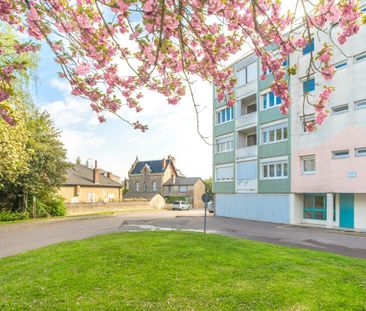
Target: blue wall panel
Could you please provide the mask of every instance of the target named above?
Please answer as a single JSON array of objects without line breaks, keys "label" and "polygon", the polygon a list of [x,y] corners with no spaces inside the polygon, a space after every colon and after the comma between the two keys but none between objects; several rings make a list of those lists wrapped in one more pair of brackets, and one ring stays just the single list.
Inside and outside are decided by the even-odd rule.
[{"label": "blue wall panel", "polygon": [[252,220],[279,223],[289,223],[290,202],[289,195],[273,195],[251,194],[216,194],[215,201],[215,211],[217,216],[231,217]]}]

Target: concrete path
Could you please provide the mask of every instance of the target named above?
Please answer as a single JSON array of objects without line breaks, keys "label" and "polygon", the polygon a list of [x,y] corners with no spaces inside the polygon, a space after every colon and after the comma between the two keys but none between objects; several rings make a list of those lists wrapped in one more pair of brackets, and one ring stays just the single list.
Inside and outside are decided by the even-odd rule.
[{"label": "concrete path", "polygon": [[[0,258],[62,241],[81,239],[101,234],[116,232],[144,230],[197,230],[202,231],[203,225],[203,210],[178,212],[168,211],[132,212],[123,214],[87,217],[87,216],[75,218],[0,225]],[[209,216],[207,222],[208,232],[217,233],[277,244],[326,251],[361,258],[366,258],[366,233],[344,233],[337,231],[318,228],[275,224]]]}]

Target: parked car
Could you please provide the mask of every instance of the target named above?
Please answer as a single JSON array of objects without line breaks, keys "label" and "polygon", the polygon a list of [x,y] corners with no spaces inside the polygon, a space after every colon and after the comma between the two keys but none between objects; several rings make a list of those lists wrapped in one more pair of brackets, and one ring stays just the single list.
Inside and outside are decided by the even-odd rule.
[{"label": "parked car", "polygon": [[215,212],[215,208],[214,201],[211,201],[207,203],[207,210],[209,213],[213,213]]},{"label": "parked car", "polygon": [[172,205],[172,210],[189,210],[191,208],[190,204],[183,201],[174,201]]}]

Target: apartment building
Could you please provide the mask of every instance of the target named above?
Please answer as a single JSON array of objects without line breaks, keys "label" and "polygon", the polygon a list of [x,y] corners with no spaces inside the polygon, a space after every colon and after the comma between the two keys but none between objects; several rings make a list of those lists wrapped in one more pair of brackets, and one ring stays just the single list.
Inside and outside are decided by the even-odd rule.
[{"label": "apartment building", "polygon": [[[293,53],[284,66],[297,64],[299,72],[289,80],[291,95],[294,103],[288,115],[283,115],[277,110],[282,101],[271,92],[270,87],[273,80],[270,74],[265,81],[258,79],[261,69],[257,57],[252,54],[247,55],[232,65],[238,81],[236,88],[237,103],[232,109],[214,100],[214,112],[213,188],[215,195],[217,215],[262,221],[285,223],[305,223],[329,227],[366,229],[366,84],[365,80],[366,64],[366,42],[360,38],[366,38],[366,30],[364,26],[357,36],[352,37],[340,50],[334,50],[334,62],[337,72],[332,81],[323,81],[319,72],[307,77],[306,72],[311,51],[317,52],[330,37],[326,35],[316,34],[311,42],[301,51]],[[330,115],[323,125],[315,132],[305,132],[304,122],[314,119],[312,107],[307,105],[304,112],[302,102],[306,92],[311,101],[315,101],[324,84],[334,86],[336,90],[332,96],[329,108]]]}]

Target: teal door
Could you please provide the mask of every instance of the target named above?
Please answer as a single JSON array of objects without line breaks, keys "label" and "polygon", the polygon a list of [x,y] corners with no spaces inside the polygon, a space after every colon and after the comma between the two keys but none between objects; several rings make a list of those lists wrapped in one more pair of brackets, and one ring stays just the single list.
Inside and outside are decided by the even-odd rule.
[{"label": "teal door", "polygon": [[352,194],[346,193],[348,194],[340,194],[340,227],[350,228],[354,228],[354,196],[353,192]]}]

